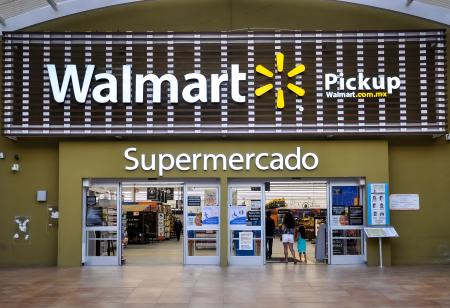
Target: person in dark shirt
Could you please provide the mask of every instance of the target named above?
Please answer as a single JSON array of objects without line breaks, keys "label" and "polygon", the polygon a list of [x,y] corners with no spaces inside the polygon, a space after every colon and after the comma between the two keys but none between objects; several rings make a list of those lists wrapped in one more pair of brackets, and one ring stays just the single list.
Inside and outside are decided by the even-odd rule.
[{"label": "person in dark shirt", "polygon": [[177,241],[179,241],[180,240],[181,232],[183,228],[183,225],[180,220],[177,219],[175,222],[174,227],[176,235]]},{"label": "person in dark shirt", "polygon": [[266,232],[266,257],[267,259],[271,259],[272,255],[273,237],[274,236],[275,224],[274,220],[271,217],[271,211],[267,211],[266,214],[266,226],[265,224]]}]

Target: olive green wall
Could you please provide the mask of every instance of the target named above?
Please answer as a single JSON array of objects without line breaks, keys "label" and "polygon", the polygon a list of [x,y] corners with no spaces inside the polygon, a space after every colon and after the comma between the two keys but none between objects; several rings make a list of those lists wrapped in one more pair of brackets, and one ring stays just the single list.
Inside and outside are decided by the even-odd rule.
[{"label": "olive green wall", "polygon": [[[58,205],[58,154],[57,145],[49,145],[36,142],[30,142],[16,143],[2,138],[0,142],[0,151],[5,153],[5,159],[0,160],[0,206],[1,210],[0,221],[0,265],[47,265],[56,264],[57,252],[57,239],[58,229],[48,229],[48,205]],[[30,216],[29,232],[31,236],[29,241],[14,240],[12,235],[16,232],[15,216]],[[36,201],[36,190],[47,190],[47,202],[40,203]],[[19,163],[21,169],[15,173],[10,170],[13,163]],[[14,157],[17,153],[19,157],[18,162]]]},{"label": "olive green wall", "polygon": [[[279,141],[275,143],[271,141],[220,141],[183,141],[175,142],[165,141],[145,142],[141,141],[131,142],[61,142],[59,152],[60,167],[59,172],[59,180],[60,220],[58,246],[58,264],[74,266],[81,264],[82,188],[82,178],[136,178],[140,179],[153,178],[158,178],[157,172],[147,172],[140,169],[133,171],[126,171],[124,167],[132,164],[124,158],[124,150],[129,147],[136,147],[139,153],[155,154],[164,153],[169,153],[175,156],[180,153],[221,153],[227,155],[234,153],[245,153],[278,152],[286,155],[295,152],[296,146],[302,146],[302,153],[312,152],[317,154],[320,162],[317,168],[312,171],[303,170],[299,171],[260,171],[255,168],[250,171],[213,171],[210,163],[208,171],[180,171],[174,169],[165,173],[163,178],[213,178],[220,179],[222,192],[221,205],[221,217],[227,217],[226,182],[228,178],[259,178],[264,179],[282,177],[286,178],[295,177],[356,177],[365,176],[367,181],[384,182],[388,181],[388,150],[387,141]],[[221,219],[221,264],[225,265],[227,261],[227,219]],[[369,263],[376,263],[376,249],[369,249]],[[386,263],[390,263],[389,247],[386,245]]]},{"label": "olive green wall", "polygon": [[450,263],[450,225],[449,221],[450,213],[450,143],[443,141],[443,138],[433,139],[429,139],[420,143],[412,141],[390,142],[389,147],[389,169],[391,193],[418,193],[420,198],[420,211],[391,211],[391,220],[401,237],[392,241],[392,263],[397,264],[413,264]]},{"label": "olive green wall", "polygon": [[[258,29],[343,30],[356,30],[445,28],[442,25],[414,17],[362,6],[323,0],[191,0],[149,1],[88,12],[44,23],[27,29],[39,31],[111,31],[122,30],[145,31],[211,31],[245,29]],[[421,210],[416,212],[392,212],[392,223],[399,230],[401,238],[393,241],[392,256],[394,263],[449,263],[449,245],[450,237],[446,217],[450,216],[449,177],[444,176],[449,164],[449,143],[440,139],[403,137],[403,142],[389,140],[389,172],[392,192],[420,193]],[[6,152],[7,158],[0,161],[0,206],[2,210],[0,217],[0,264],[51,264],[56,262],[56,233],[46,231],[46,217],[43,212],[43,206],[36,204],[34,195],[37,187],[49,190],[49,202],[57,202],[58,186],[58,150],[54,144],[37,144],[26,139],[15,142],[0,138],[0,151]],[[13,219],[17,215],[31,215],[32,241],[30,245],[18,247],[12,239]],[[14,153],[19,153],[22,170],[16,175],[9,170]],[[68,257],[69,252],[59,256],[60,264],[79,264],[79,255]],[[59,230],[60,239],[77,240],[82,235]],[[70,182],[60,181],[66,186],[59,191],[60,198],[64,198],[63,192],[69,190]],[[69,193],[75,198],[81,199],[81,186],[77,181],[78,194],[74,197],[75,189]],[[79,215],[79,202],[75,209],[68,209],[69,214]],[[60,219],[70,226],[70,218],[66,216]]]}]

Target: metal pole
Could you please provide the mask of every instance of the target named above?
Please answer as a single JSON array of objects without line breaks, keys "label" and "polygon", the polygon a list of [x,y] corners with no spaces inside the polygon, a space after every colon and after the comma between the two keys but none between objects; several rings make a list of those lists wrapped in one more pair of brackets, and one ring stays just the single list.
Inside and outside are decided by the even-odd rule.
[{"label": "metal pole", "polygon": [[382,248],[382,237],[379,237],[379,252],[380,268],[384,267],[383,266]]}]

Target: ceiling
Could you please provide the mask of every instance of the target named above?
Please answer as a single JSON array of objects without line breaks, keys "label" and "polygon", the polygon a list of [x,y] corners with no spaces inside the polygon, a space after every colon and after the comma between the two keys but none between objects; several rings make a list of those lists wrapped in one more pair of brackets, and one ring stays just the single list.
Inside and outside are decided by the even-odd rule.
[{"label": "ceiling", "polygon": [[[0,33],[3,31],[14,31],[50,20],[70,15],[101,8],[135,2],[144,1],[146,0],[0,0]],[[450,0],[333,0],[337,1],[380,8],[420,17],[447,25],[450,25]]]}]

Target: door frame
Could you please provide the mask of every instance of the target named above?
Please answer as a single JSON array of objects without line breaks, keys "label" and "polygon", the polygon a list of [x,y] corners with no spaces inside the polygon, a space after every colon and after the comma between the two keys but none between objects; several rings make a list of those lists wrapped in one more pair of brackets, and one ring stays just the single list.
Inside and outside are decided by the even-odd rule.
[{"label": "door frame", "polygon": [[[221,208],[221,184],[216,180],[186,180],[184,183],[183,216],[184,217],[183,232],[183,264],[188,265],[220,265],[220,251],[221,247],[220,242],[221,234],[220,230],[221,218],[222,220],[220,206]],[[188,212],[187,208],[188,186],[199,186],[209,188],[213,188],[217,189],[217,201],[219,208],[219,222],[217,226],[212,227],[200,226],[188,227],[187,222],[187,216]],[[216,256],[188,256],[188,231],[203,231],[205,230],[212,230],[216,231]]]},{"label": "door frame", "polygon": [[[112,266],[121,264],[122,247],[121,232],[121,203],[122,205],[121,196],[121,186],[119,181],[89,181],[89,186],[82,185],[82,199],[83,197],[82,206],[82,264],[89,266]],[[117,197],[116,198],[116,226],[106,226],[86,227],[86,199],[89,188],[93,186],[116,186]],[[116,256],[87,256],[87,231],[115,231],[117,235],[116,238]]]},{"label": "door frame", "polygon": [[[235,179],[233,180],[229,180],[227,187],[227,214],[228,212],[228,208],[231,204],[232,197],[230,188],[235,187],[252,187],[258,186],[262,189],[260,190],[261,200],[261,224],[258,229],[258,226],[248,226],[238,225],[234,227],[230,225],[228,215],[228,213],[226,219],[227,225],[228,253],[227,251],[228,261],[229,265],[266,265],[266,249],[265,226],[265,189],[264,180],[255,180]],[[231,256],[232,242],[231,232],[232,230],[252,231],[256,231],[260,230],[261,238],[261,256]]]},{"label": "door frame", "polygon": [[[328,250],[328,265],[347,265],[364,264],[367,260],[366,248],[367,248],[366,238],[364,235],[365,218],[366,214],[365,188],[365,184],[361,184],[361,179],[332,179],[328,180],[327,196],[328,200],[327,216],[328,226],[327,230]],[[363,224],[359,226],[348,226],[332,227],[332,186],[357,186],[363,209]],[[343,230],[353,230],[357,229],[361,231],[361,255],[355,255],[333,256],[333,238],[332,233],[334,229]]]}]

